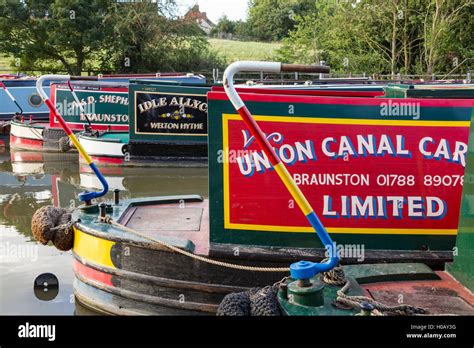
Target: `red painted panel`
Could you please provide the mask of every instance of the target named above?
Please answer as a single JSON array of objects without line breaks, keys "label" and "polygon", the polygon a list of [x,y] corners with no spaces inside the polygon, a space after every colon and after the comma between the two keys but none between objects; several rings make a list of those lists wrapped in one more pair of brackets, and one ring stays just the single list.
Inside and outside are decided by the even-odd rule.
[{"label": "red painted panel", "polygon": [[74,271],[79,274],[83,276],[84,278],[102,283],[109,286],[114,286],[112,283],[112,275],[110,274],[105,273],[86,266],[76,260],[74,260],[73,265]]},{"label": "red painted panel", "polygon": [[102,164],[111,164],[118,165],[123,164],[124,161],[123,158],[107,157],[105,157],[91,156],[92,161],[99,165]]},{"label": "red painted panel", "polygon": [[13,135],[10,135],[10,146],[28,150],[41,150],[43,146],[43,141],[41,140],[36,140],[17,137]]},{"label": "red painted panel", "polygon": [[[327,124],[263,121],[258,121],[259,125],[277,151],[277,155],[286,163],[289,171],[327,228],[425,229],[457,229],[465,161],[469,127],[446,127],[442,125],[423,126],[348,124]],[[227,121],[229,158],[228,174],[229,220],[230,224],[276,226],[308,227],[308,222],[271,166],[265,164],[263,153],[257,143],[245,133],[246,128],[242,120],[232,119]],[[359,145],[362,137],[372,140],[374,145],[368,150]]]}]

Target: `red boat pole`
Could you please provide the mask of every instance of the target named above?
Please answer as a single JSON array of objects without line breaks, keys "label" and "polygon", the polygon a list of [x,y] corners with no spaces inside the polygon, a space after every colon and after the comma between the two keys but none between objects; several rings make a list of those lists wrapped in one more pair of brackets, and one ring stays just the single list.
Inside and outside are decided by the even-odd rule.
[{"label": "red boat pole", "polygon": [[329,259],[323,263],[315,263],[303,261],[293,263],[290,267],[291,276],[295,279],[303,279],[310,278],[315,274],[327,271],[331,269],[340,261],[334,249],[334,243],[306,198],[289,173],[285,165],[278,157],[259,126],[246,106],[238,94],[233,84],[234,74],[241,72],[270,72],[274,73],[289,72],[316,73],[329,73],[329,66],[321,66],[284,64],[277,62],[267,62],[241,61],[229,65],[224,73],[224,88],[231,102],[271,163],[283,183],[311,225],[315,230],[319,238],[329,253]]}]

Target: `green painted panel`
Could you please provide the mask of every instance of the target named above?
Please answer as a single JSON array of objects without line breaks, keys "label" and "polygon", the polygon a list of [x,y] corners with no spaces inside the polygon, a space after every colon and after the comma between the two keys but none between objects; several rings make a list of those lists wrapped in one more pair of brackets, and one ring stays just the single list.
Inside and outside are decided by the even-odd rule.
[{"label": "green painted panel", "polygon": [[[210,99],[209,104],[209,179],[210,201],[210,242],[255,245],[301,247],[317,248],[322,246],[314,233],[300,233],[274,232],[224,228],[224,212],[223,173],[224,167],[222,163],[223,143],[222,114],[237,114],[229,101]],[[340,119],[346,118],[355,119],[384,119],[380,112],[380,105],[350,105],[349,101],[347,105],[321,104],[316,105],[301,103],[277,102],[273,99],[272,102],[246,102],[247,107],[254,115],[277,116],[288,116],[290,108],[295,116],[313,118],[318,117]],[[331,235],[338,244],[364,244],[366,249],[391,250],[452,250],[456,239],[456,235],[414,234],[375,234],[335,233]],[[431,106],[423,106],[419,121],[471,121],[472,107],[442,108]],[[391,120],[406,120],[406,117],[392,115]],[[381,100],[382,103],[389,100]]]},{"label": "green painted panel", "polygon": [[432,98],[455,99],[470,99],[474,98],[474,85],[397,85],[390,85],[384,88],[385,97],[390,98]]},{"label": "green painted panel", "polygon": [[472,291],[474,291],[474,128],[471,121],[469,140],[469,150],[468,154],[462,195],[460,217],[459,221],[458,234],[454,256],[454,262],[447,267],[447,270],[460,282]]},{"label": "green painted panel", "polygon": [[[92,124],[118,126],[128,126],[129,120],[128,110],[129,104],[129,99],[126,91],[99,91],[91,89],[92,90],[76,90],[75,92],[78,98],[83,104],[85,112]],[[81,114],[81,109],[77,107],[73,96],[69,90],[57,87],[54,94],[56,107],[61,115],[68,124],[87,124],[87,120]]]},{"label": "green painted panel", "polygon": [[155,84],[131,83],[129,89],[130,105],[129,109],[130,119],[130,143],[136,143],[145,142],[187,144],[207,144],[207,93],[211,87],[206,85],[198,86],[163,84]]}]

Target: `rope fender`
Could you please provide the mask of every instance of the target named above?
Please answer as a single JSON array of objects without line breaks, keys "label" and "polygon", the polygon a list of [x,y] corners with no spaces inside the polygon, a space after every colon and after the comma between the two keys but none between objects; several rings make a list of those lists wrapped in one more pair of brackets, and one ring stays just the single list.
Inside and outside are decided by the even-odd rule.
[{"label": "rope fender", "polygon": [[220,304],[217,311],[217,316],[278,316],[282,315],[278,301],[277,296],[279,286],[275,284],[272,286],[267,286],[263,288],[253,288],[246,291],[226,295]]},{"label": "rope fender", "polygon": [[45,245],[51,240],[56,248],[62,251],[67,251],[71,249],[73,245],[73,238],[74,234],[73,227],[74,223],[72,220],[71,214],[69,210],[52,206],[43,206],[35,212],[32,218],[31,223],[32,234],[36,240]]}]

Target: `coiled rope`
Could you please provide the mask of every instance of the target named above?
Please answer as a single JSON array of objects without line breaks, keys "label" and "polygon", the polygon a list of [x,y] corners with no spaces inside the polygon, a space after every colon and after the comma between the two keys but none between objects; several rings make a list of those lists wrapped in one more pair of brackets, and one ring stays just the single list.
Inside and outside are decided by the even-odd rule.
[{"label": "coiled rope", "polygon": [[246,271],[263,272],[284,272],[288,273],[291,269],[288,267],[283,268],[269,267],[264,267],[248,266],[219,261],[211,259],[198,255],[192,253],[182,249],[178,248],[158,239],[149,236],[136,230],[132,229],[114,221],[110,216],[101,217],[101,221],[109,224],[122,230],[136,235],[156,243],[175,252],[189,257],[206,263],[227,268],[228,268]]},{"label": "coiled rope", "polygon": [[363,303],[368,303],[374,307],[373,315],[393,315],[406,316],[427,314],[429,310],[419,307],[405,304],[394,306],[388,306],[369,297],[365,296],[351,296],[347,295],[347,292],[350,288],[351,283],[346,279],[344,271],[341,265],[339,263],[336,267],[329,271],[321,274],[321,281],[329,285],[342,286],[342,288],[337,291],[337,295],[336,302],[352,308],[356,308],[361,309]]}]

